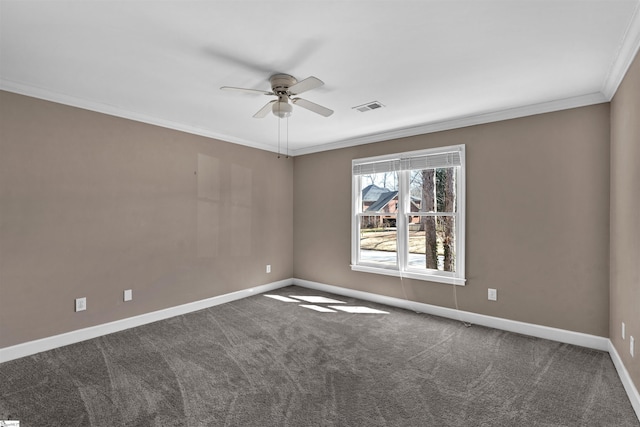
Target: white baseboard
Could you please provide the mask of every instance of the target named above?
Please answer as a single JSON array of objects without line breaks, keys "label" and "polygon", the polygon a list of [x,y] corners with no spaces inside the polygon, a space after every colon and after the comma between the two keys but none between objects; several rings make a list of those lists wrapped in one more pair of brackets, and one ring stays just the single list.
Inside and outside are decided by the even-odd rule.
[{"label": "white baseboard", "polygon": [[135,327],[222,304],[294,284],[292,279],[283,280],[193,302],[124,319],[69,332],[8,347],[0,349],[0,363],[90,339]]},{"label": "white baseboard", "polygon": [[411,310],[498,329],[609,352],[620,378],[638,418],[640,419],[640,395],[611,341],[607,338],[576,332],[468,312],[381,295],[300,279],[286,279],[267,284],[153,312],[45,338],[0,349],[0,363],[116,332],[222,304],[291,285],[295,285],[317,290]]},{"label": "white baseboard", "polygon": [[612,360],[627,394],[639,420],[640,420],[640,393],[634,384],[615,347],[611,341],[609,343],[609,353]]},{"label": "white baseboard", "polygon": [[512,332],[594,349],[608,352],[613,362],[638,419],[640,419],[640,395],[610,339],[592,335],[538,325],[489,316],[437,306],[391,297],[300,279],[293,279],[293,284],[312,289],[355,298],[424,313],[429,314]]},{"label": "white baseboard", "polygon": [[603,351],[609,351],[609,339],[603,337],[517,321],[458,310],[386,296],[299,279],[294,279],[294,284],[304,287],[328,292],[383,304],[466,322],[521,334],[585,347]]}]

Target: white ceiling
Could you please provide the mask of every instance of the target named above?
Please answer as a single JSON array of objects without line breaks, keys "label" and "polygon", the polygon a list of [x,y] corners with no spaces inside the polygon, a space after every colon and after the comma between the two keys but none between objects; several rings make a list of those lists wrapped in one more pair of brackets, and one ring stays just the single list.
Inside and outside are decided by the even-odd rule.
[{"label": "white ceiling", "polygon": [[[327,119],[296,106],[289,120],[289,147],[293,155],[609,101],[640,45],[640,0],[635,0],[387,1],[18,1],[0,1],[0,85],[2,89],[272,151],[278,150],[278,119],[271,114],[260,120],[251,116],[273,98],[218,90],[224,85],[270,90],[268,79],[273,73],[288,73],[301,80],[313,74],[326,84],[300,96],[336,111]],[[377,100],[386,107],[361,114],[352,107]],[[282,144],[284,148],[286,120],[281,120]]]}]

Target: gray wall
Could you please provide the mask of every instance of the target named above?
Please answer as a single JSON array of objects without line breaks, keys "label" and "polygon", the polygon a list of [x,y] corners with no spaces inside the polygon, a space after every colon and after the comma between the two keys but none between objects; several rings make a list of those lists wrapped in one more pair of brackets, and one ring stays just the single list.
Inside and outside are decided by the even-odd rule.
[{"label": "gray wall", "polygon": [[[611,308],[610,337],[637,387],[640,387],[640,57],[637,56],[611,103],[611,284]],[[635,338],[635,358],[631,357],[629,350],[629,335]],[[621,334],[621,321],[626,323],[626,337],[623,341]]]},{"label": "gray wall", "polygon": [[[0,91],[0,348],[283,279],[294,277],[453,308],[453,286],[350,271],[351,159],[461,143],[467,145],[467,286],[456,288],[460,309],[484,314],[610,337],[637,385],[640,381],[640,366],[628,354],[628,335],[640,338],[640,246],[640,61],[636,59],[611,103],[302,156],[286,160],[266,152]],[[73,299],[88,296],[88,311],[74,314]],[[498,302],[486,301],[486,288],[498,288]],[[134,301],[122,303],[122,290],[134,289]],[[627,324],[627,338],[623,341],[619,331],[622,320]],[[273,273],[265,274],[265,264],[272,264]]]},{"label": "gray wall", "polygon": [[[277,159],[275,154],[0,91],[0,302],[0,347],[7,346],[157,310],[292,277],[293,160]],[[74,298],[87,296],[88,311],[74,313]],[[123,303],[123,289],[133,289],[133,302]],[[272,264],[272,274],[265,274],[265,264]]]},{"label": "gray wall", "polygon": [[[294,277],[303,279],[401,298],[406,294],[411,300],[448,307],[454,307],[454,286],[350,271],[351,159],[446,145],[466,144],[467,172],[467,210],[466,287],[457,287],[457,297],[460,309],[473,312],[608,337],[609,328],[609,103],[581,108],[296,157],[294,164]],[[487,288],[498,288],[498,302],[487,301]]]}]

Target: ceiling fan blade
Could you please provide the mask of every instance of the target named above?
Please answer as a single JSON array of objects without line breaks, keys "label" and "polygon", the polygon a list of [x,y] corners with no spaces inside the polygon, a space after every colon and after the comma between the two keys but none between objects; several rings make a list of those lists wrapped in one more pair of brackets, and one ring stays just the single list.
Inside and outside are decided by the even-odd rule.
[{"label": "ceiling fan blade", "polygon": [[289,88],[289,92],[293,95],[297,95],[307,91],[324,85],[324,83],[319,79],[312,76],[298,82]]},{"label": "ceiling fan blade", "polygon": [[269,102],[264,106],[256,113],[252,116],[255,118],[264,118],[271,110],[272,112],[272,105],[277,101],[275,100]]},{"label": "ceiling fan blade", "polygon": [[301,98],[295,98],[291,101],[295,104],[299,106],[326,117],[332,115],[334,111],[325,107]]},{"label": "ceiling fan blade", "polygon": [[253,94],[260,95],[274,95],[274,93],[272,92],[265,91],[252,89],[244,88],[232,87],[228,86],[224,86],[219,89],[229,91],[235,91]]},{"label": "ceiling fan blade", "polygon": [[230,64],[244,68],[262,74],[267,74],[273,71],[272,67],[261,64],[250,59],[244,58],[236,53],[230,53],[233,51],[220,47],[211,45],[203,48],[202,52],[215,59],[226,61]]}]

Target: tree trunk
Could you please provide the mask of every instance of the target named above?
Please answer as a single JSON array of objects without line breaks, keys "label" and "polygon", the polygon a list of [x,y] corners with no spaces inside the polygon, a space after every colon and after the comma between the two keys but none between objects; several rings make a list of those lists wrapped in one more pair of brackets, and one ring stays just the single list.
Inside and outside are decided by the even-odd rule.
[{"label": "tree trunk", "polygon": [[[436,230],[436,224],[435,217],[422,216],[421,219],[421,225],[420,229],[425,232],[425,246],[426,268],[431,269],[437,269],[437,253]],[[435,202],[435,169],[427,169],[422,171],[422,211],[427,212],[434,210]]]},{"label": "tree trunk", "polygon": [[[443,267],[444,271],[451,272],[455,270],[455,257],[454,218],[450,216],[442,216],[443,228],[443,237],[444,263]],[[455,206],[454,179],[454,168],[448,168],[444,170],[444,212],[454,212]]]}]

